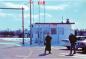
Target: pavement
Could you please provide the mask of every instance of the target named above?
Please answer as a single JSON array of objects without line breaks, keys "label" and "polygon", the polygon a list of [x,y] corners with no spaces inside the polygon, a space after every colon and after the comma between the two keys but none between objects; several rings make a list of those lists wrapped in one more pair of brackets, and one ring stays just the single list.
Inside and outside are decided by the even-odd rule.
[{"label": "pavement", "polygon": [[[45,56],[44,52],[44,48],[46,47],[42,46],[19,46],[12,44],[14,45],[10,44],[0,44],[0,59],[86,59],[86,54],[82,54],[82,53],[77,51],[77,53],[73,56],[69,56],[69,50],[66,49],[66,47],[60,46],[52,46],[52,54],[46,54]],[[4,42],[4,41],[3,40],[3,42]],[[48,53],[48,52],[47,51],[47,53]]]},{"label": "pavement", "polygon": [[82,54],[78,53],[73,56],[68,56],[69,54],[69,50],[67,50],[63,47],[59,46],[55,47],[52,47],[52,54],[50,54],[44,55],[44,47],[37,47],[39,46],[33,47],[29,47],[15,46],[10,46],[12,47],[8,47],[0,48],[0,59],[73,59],[71,58],[76,59],[86,59],[86,55],[84,54]]}]

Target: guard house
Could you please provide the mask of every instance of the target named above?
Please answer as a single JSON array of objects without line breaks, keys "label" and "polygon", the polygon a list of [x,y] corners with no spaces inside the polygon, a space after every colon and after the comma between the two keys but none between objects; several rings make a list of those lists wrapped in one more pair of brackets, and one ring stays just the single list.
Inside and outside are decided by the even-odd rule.
[{"label": "guard house", "polygon": [[37,23],[33,24],[32,31],[32,43],[34,44],[35,43],[41,45],[45,44],[44,43],[44,40],[47,33],[49,32],[52,38],[52,45],[57,45],[61,44],[61,41],[65,39],[68,39],[70,33],[73,32],[74,33],[74,31],[72,29],[71,25],[76,23],[70,23],[68,18],[67,20],[64,24],[63,22],[61,23]]}]

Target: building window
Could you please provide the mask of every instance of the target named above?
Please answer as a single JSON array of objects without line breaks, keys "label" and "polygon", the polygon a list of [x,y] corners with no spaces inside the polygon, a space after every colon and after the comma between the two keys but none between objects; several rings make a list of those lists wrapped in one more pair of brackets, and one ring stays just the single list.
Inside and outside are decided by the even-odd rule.
[{"label": "building window", "polygon": [[56,34],[57,33],[56,28],[51,28],[51,34]]}]

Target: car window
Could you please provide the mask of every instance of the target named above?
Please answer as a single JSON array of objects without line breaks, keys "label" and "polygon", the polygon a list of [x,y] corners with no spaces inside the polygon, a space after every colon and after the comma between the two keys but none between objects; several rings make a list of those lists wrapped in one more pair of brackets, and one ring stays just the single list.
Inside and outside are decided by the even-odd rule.
[{"label": "car window", "polygon": [[86,38],[84,37],[78,37],[77,40],[85,40]]}]

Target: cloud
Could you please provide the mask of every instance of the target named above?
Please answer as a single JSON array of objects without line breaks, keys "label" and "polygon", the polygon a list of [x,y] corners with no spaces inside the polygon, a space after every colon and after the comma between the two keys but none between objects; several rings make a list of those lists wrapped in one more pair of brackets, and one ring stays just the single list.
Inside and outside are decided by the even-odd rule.
[{"label": "cloud", "polygon": [[12,15],[10,14],[0,12],[0,16],[3,16],[1,17]]},{"label": "cloud", "polygon": [[19,1],[17,2],[24,1],[28,1],[26,0],[0,0],[1,1],[14,1],[12,2]]},{"label": "cloud", "polygon": [[50,2],[56,1],[54,2],[60,2],[58,1],[62,2],[66,2],[65,1],[67,2],[68,1],[81,1],[79,2],[84,1],[86,0],[44,0]]},{"label": "cloud", "polygon": [[[38,18],[40,16],[37,14],[31,16],[33,17],[31,18],[35,17],[33,18]],[[29,18],[30,16],[30,14],[25,14],[24,16],[25,18]],[[21,16],[21,15],[20,14],[20,16]]]},{"label": "cloud", "polygon": [[[34,17],[35,18],[39,18],[39,14],[35,14],[33,15],[32,13],[32,19]],[[47,13],[45,13],[45,16],[48,17],[52,17],[52,15]],[[27,18],[31,16],[28,14],[23,15],[26,17],[24,18]],[[40,17],[44,17],[44,13],[40,13]]]},{"label": "cloud", "polygon": [[[50,17],[52,17],[52,15],[47,13],[45,13],[45,16]],[[41,16],[44,16],[44,13],[40,13]]]},{"label": "cloud", "polygon": [[[46,9],[49,10],[62,10],[67,9],[65,8],[69,6],[66,4],[62,4],[60,5],[55,5],[57,6],[53,5],[49,6],[45,6]],[[42,5],[41,8],[44,8]]]},{"label": "cloud", "polygon": [[25,10],[29,10],[29,6],[22,4],[16,4],[11,2],[7,2],[3,4],[7,7],[14,8],[20,8],[24,7]]},{"label": "cloud", "polygon": [[4,13],[0,13],[0,16],[6,16],[6,14]]}]

